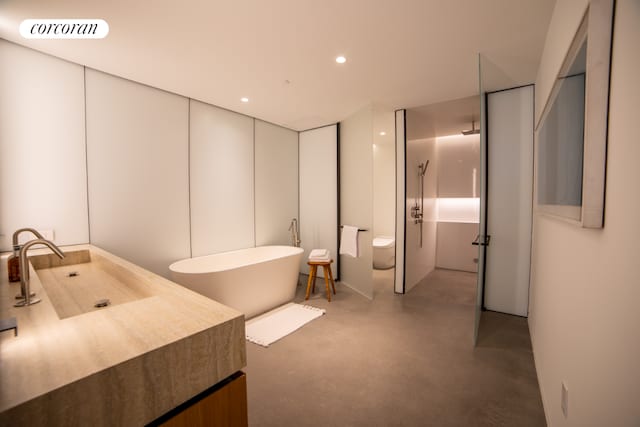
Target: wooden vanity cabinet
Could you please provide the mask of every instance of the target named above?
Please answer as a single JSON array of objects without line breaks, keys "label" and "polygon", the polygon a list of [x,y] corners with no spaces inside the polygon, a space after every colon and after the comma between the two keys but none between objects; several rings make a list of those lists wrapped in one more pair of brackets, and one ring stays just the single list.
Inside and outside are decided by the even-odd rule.
[{"label": "wooden vanity cabinet", "polygon": [[178,427],[198,427],[202,426],[215,427],[248,427],[246,375],[240,371],[212,387],[208,389],[149,424],[149,426]]}]

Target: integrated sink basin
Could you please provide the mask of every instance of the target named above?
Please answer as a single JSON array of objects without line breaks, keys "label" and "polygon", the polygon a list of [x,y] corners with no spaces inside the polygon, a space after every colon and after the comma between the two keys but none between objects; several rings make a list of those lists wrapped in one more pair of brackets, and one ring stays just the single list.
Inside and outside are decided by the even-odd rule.
[{"label": "integrated sink basin", "polygon": [[[10,333],[0,334],[0,426],[40,426],[76,424],[97,427],[115,425],[146,425],[246,367],[246,346],[243,314],[181,286],[93,245],[60,246],[66,257],[61,260],[47,248],[29,250],[30,288],[42,301],[34,305],[15,307],[15,296],[20,290],[20,283],[8,281],[7,260],[11,253],[0,254],[0,318],[15,318],[19,329],[17,337]],[[100,299],[109,299],[111,304],[102,308],[93,307]]]},{"label": "integrated sink basin", "polygon": [[88,250],[65,251],[65,258],[61,259],[53,254],[31,255],[29,259],[59,318],[64,319],[97,310],[103,310],[109,307],[138,300],[152,296],[145,280],[130,271],[99,255]]}]

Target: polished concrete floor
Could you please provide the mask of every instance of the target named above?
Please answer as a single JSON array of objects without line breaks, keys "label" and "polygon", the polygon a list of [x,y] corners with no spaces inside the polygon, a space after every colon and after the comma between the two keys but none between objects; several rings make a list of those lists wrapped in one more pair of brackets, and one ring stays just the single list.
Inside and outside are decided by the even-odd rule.
[{"label": "polished concrete floor", "polygon": [[[394,295],[392,288],[392,270],[374,272],[375,297],[372,302],[338,283],[337,293],[331,303],[326,302],[322,285],[307,303],[327,310],[326,315],[266,348],[247,342],[248,362],[247,366],[249,423],[254,426],[545,426],[545,420],[534,365],[526,319],[489,312],[483,312],[478,347],[472,346],[476,274],[436,269],[405,296]],[[299,285],[296,301],[304,301],[304,289]]]}]

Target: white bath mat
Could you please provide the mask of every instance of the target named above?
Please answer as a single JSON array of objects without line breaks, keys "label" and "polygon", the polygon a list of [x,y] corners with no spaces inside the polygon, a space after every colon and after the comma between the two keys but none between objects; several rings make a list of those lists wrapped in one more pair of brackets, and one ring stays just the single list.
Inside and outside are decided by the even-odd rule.
[{"label": "white bath mat", "polygon": [[325,314],[325,310],[310,306],[292,303],[287,304],[246,322],[246,339],[251,342],[266,347],[303,326],[307,323]]}]

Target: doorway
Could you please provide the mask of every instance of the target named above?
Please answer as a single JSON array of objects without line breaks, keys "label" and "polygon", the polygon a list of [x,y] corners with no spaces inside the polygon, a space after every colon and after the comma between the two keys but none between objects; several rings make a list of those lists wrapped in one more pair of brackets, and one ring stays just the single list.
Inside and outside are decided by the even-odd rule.
[{"label": "doorway", "polygon": [[472,97],[403,111],[404,143],[399,151],[405,171],[398,173],[398,182],[403,181],[404,198],[398,198],[398,221],[404,220],[402,231],[403,243],[403,271],[396,274],[396,293],[408,293],[416,284],[426,281],[435,269],[457,270],[477,274],[477,297],[474,336],[476,342],[482,311],[486,309],[521,316],[527,316],[530,260],[533,166],[533,86],[525,86],[488,93],[483,92],[481,97]]},{"label": "doorway", "polygon": [[398,182],[404,184],[399,190],[404,195],[398,199],[398,222],[403,222],[404,250],[404,271],[396,276],[396,293],[407,293],[431,274],[436,268],[477,273],[477,248],[470,245],[478,233],[479,219],[479,200],[480,140],[479,132],[480,100],[478,96],[456,100],[409,109],[404,112],[405,141],[401,142],[398,152],[404,170],[398,176]]}]

